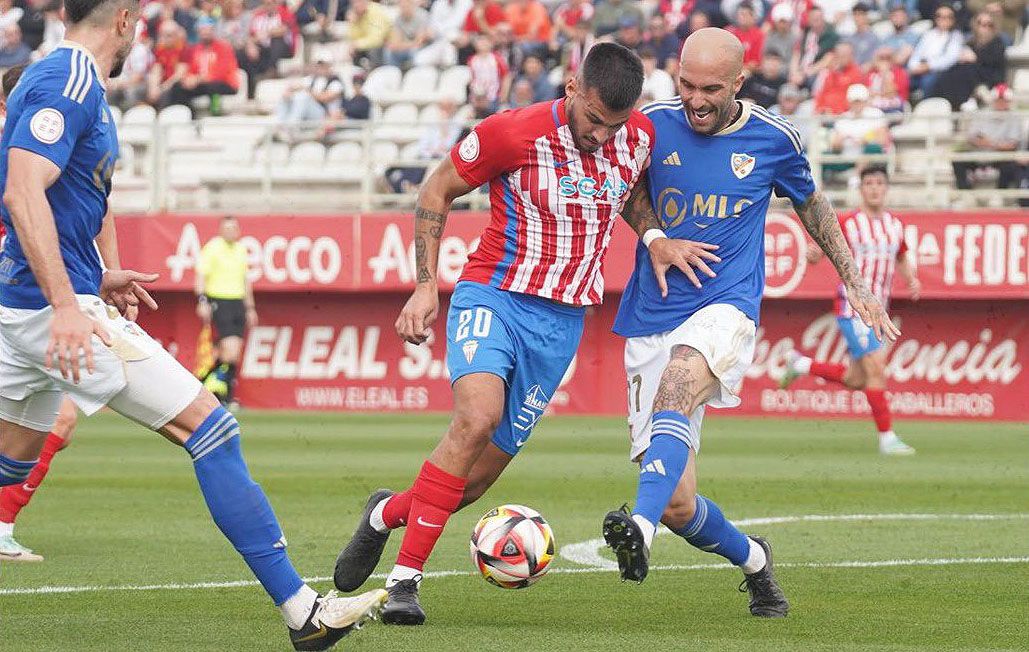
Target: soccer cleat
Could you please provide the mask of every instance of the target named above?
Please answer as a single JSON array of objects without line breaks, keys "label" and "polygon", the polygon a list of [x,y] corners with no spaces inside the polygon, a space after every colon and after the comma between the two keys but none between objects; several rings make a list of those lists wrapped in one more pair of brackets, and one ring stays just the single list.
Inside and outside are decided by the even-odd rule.
[{"label": "soccer cleat", "polygon": [[295,650],[301,651],[318,650],[326,650],[332,647],[341,639],[353,631],[359,629],[367,620],[377,618],[387,598],[387,591],[378,589],[352,597],[340,597],[331,592],[325,596],[318,598],[307,620],[299,630],[290,629],[290,638]]},{"label": "soccer cleat", "polygon": [[750,596],[749,608],[753,616],[769,618],[779,618],[786,617],[789,609],[789,604],[783,592],[774,577],[772,552],[770,545],[765,539],[755,536],[748,537],[760,545],[764,550],[766,557],[766,563],[765,567],[753,574],[746,574],[739,587],[739,592],[748,592]]},{"label": "soccer cleat", "polygon": [[894,437],[888,440],[879,442],[879,451],[881,455],[896,456],[907,456],[915,454],[916,450],[899,439]]},{"label": "soccer cleat", "polygon": [[801,374],[795,369],[795,364],[802,356],[797,350],[792,350],[787,354],[786,363],[786,368],[779,380],[779,385],[780,389],[787,389]]},{"label": "soccer cleat", "polygon": [[387,589],[389,598],[382,612],[382,623],[396,625],[423,625],[427,617],[418,600],[419,579],[407,579],[398,582]]},{"label": "soccer cleat", "polygon": [[31,562],[40,562],[44,560],[43,556],[35,553],[30,549],[23,546],[16,541],[11,534],[6,536],[0,536],[0,561]]},{"label": "soccer cleat", "polygon": [[605,517],[602,530],[604,538],[607,544],[614,552],[617,558],[621,579],[625,581],[643,582],[648,573],[649,565],[649,550],[646,545],[643,533],[639,526],[633,519],[627,505],[623,505],[622,509],[609,512]]},{"label": "soccer cleat", "polygon": [[345,592],[354,591],[366,581],[376,568],[391,532],[379,533],[370,523],[370,516],[375,507],[383,500],[393,495],[392,491],[380,488],[369,497],[362,517],[350,541],[337,557],[333,577],[336,588]]}]

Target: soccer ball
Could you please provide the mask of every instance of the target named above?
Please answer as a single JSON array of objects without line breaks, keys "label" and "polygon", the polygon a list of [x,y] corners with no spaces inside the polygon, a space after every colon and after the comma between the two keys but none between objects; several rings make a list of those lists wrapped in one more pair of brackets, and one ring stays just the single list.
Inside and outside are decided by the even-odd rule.
[{"label": "soccer ball", "polygon": [[526,587],[536,582],[547,572],[555,554],[555,540],[551,528],[539,513],[532,509],[519,505],[504,505],[488,511],[476,524],[470,539],[470,551],[473,562],[487,581],[501,588],[513,589]]}]

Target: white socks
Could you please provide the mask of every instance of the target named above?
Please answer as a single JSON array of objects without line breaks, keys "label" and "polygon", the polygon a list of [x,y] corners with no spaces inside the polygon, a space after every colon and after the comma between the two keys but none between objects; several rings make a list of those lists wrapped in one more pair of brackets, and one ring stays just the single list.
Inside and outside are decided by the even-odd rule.
[{"label": "white socks", "polygon": [[767,562],[765,551],[758,543],[748,537],[750,548],[747,559],[740,567],[744,573],[749,575],[757,572],[763,569]]},{"label": "white socks", "polygon": [[302,628],[311,613],[318,598],[318,593],[308,585],[304,584],[297,593],[292,596],[279,606],[280,610],[288,627],[294,630],[298,630]]},{"label": "white socks", "polygon": [[384,508],[386,504],[392,496],[382,500],[374,507],[372,512],[369,517],[370,525],[377,531],[381,533],[387,532],[389,528],[386,525],[382,516]]},{"label": "white socks", "polygon": [[632,518],[639,526],[643,533],[645,544],[648,550],[652,548],[652,543],[656,530],[656,525],[653,524],[647,519],[641,515],[637,514],[632,516]]},{"label": "white socks", "polygon": [[891,430],[887,431],[878,433],[879,437],[880,444],[890,444],[895,442],[899,440],[894,431]]},{"label": "white socks", "polygon": [[401,581],[405,580],[414,579],[420,584],[422,577],[422,572],[421,570],[408,567],[397,564],[393,568],[386,581],[386,588],[389,588]]},{"label": "white socks", "polygon": [[0,522],[0,537],[4,537],[13,536],[14,527],[14,523],[8,523]]}]

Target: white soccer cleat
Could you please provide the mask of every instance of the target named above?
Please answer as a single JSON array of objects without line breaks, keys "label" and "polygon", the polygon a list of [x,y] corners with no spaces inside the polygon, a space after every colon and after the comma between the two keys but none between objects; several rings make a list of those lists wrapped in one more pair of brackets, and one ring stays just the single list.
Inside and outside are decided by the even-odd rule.
[{"label": "white soccer cleat", "polygon": [[331,591],[321,600],[320,608],[317,613],[318,619],[327,626],[336,629],[340,629],[352,626],[357,630],[367,620],[377,619],[388,597],[388,593],[383,589],[375,589],[350,598],[336,595],[335,591]]},{"label": "white soccer cleat", "polygon": [[43,556],[35,553],[31,550],[18,543],[11,535],[0,537],[0,561],[33,562],[40,562],[44,560]]},{"label": "white soccer cleat", "polygon": [[881,455],[898,456],[907,456],[914,455],[916,451],[914,448],[908,445],[895,436],[881,439],[879,443],[879,451]]}]

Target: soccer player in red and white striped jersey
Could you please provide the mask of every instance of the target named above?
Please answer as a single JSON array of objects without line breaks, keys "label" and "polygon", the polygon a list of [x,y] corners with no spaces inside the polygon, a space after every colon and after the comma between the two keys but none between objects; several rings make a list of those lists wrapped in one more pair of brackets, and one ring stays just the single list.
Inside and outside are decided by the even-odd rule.
[{"label": "soccer player in red and white striped jersey", "polygon": [[392,529],[406,527],[397,561],[387,580],[388,600],[382,619],[390,624],[421,625],[426,617],[417,598],[423,567],[451,514],[474,501],[492,485],[530,437],[575,354],[582,333],[585,307],[601,303],[603,292],[602,266],[616,217],[621,214],[647,246],[662,289],[670,264],[695,279],[691,264],[704,270],[703,257],[713,261],[712,246],[667,238],[650,208],[645,183],[635,187],[649,164],[654,138],[652,122],[634,108],[642,90],[643,68],[637,56],[619,44],[607,43],[593,46],[575,78],[566,83],[566,98],[498,114],[480,123],[435,170],[421,189],[414,216],[418,285],[397,320],[397,333],[410,344],[424,344],[439,308],[436,274],[440,242],[450,206],[455,199],[489,183],[492,218],[451,297],[446,329],[447,363],[455,399],[451,425],[408,490],[397,493],[384,489],[371,495],[354,536],[337,560],[333,581],[341,591],[354,591],[372,574]]},{"label": "soccer player in red and white striped jersey", "polygon": [[[884,207],[889,184],[886,168],[871,165],[861,172],[860,181],[861,207],[857,211],[840,217],[841,226],[862,277],[877,299],[888,308],[894,273],[899,273],[906,283],[912,299],[918,301],[921,285],[908,258],[908,248],[904,240],[903,224]],[[835,302],[835,310],[840,331],[847,343],[851,364],[815,361],[794,351],[789,354],[787,368],[781,384],[785,388],[797,377],[808,374],[864,391],[879,433],[879,453],[890,455],[910,455],[916,451],[900,440],[892,430],[892,417],[886,395],[886,351],[877,337],[851,309],[844,287],[840,284]],[[809,250],[808,261],[815,264],[821,257],[821,250]]]}]

